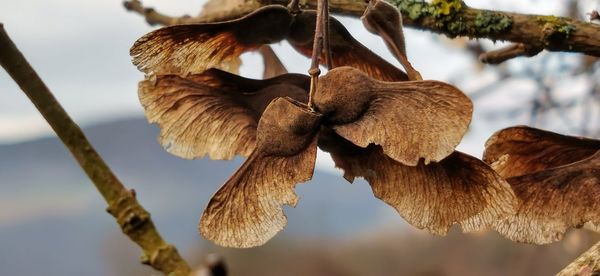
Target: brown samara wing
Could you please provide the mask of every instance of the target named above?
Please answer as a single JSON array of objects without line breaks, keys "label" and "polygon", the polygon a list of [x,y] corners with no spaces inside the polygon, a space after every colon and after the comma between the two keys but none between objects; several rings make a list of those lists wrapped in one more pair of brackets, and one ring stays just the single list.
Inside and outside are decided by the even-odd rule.
[{"label": "brown samara wing", "polygon": [[204,157],[207,153],[211,159],[231,159],[237,154],[248,157],[256,145],[256,130],[259,119],[266,106],[275,98],[287,96],[299,101],[306,101],[310,80],[308,76],[297,74],[285,74],[272,79],[262,80],[247,79],[218,69],[210,69],[201,74],[194,74],[184,77],[177,75],[158,75],[155,80],[146,80],[139,83],[139,97],[149,122],[158,124],[161,130],[159,141],[168,152],[187,159]]},{"label": "brown samara wing", "polygon": [[262,245],[285,227],[287,220],[282,208],[284,204],[295,206],[298,200],[294,190],[296,184],[307,181],[312,178],[316,158],[317,144],[317,134],[320,115],[312,112],[304,106],[287,98],[278,98],[269,105],[261,118],[258,129],[258,143],[256,149],[240,168],[211,199],[201,219],[199,227],[203,236],[222,246],[244,248]]},{"label": "brown samara wing", "polygon": [[[371,51],[355,39],[342,24],[334,18],[330,16],[330,44],[333,67],[346,66],[350,66],[358,69],[366,73],[373,78],[386,81],[399,81],[408,80],[407,76],[404,72],[377,55]],[[304,11],[295,17],[287,39],[294,48],[301,53],[310,57],[312,54],[313,40],[315,28],[316,11]],[[324,62],[326,58],[322,57],[320,61]]]},{"label": "brown samara wing", "polygon": [[382,36],[391,53],[397,58],[400,56],[406,57],[406,52],[404,35],[402,21],[402,17],[397,8],[385,1],[375,0],[373,1],[369,1],[364,13],[361,17],[363,24],[369,32]]},{"label": "brown samara wing", "polygon": [[292,16],[285,7],[278,5],[273,5],[261,8],[241,18],[229,21],[214,23],[175,25],[162,28],[151,32],[136,41],[130,50],[130,54],[133,58],[133,62],[139,70],[148,74],[174,74],[185,75],[191,73],[200,73],[212,67],[219,67],[223,63],[228,63],[238,58],[243,52],[257,49],[260,45],[278,42],[286,37],[292,20]]},{"label": "brown samara wing", "polygon": [[351,183],[355,177],[364,177],[372,187],[375,196],[395,208],[402,217],[416,227],[440,235],[445,235],[453,224],[460,224],[464,232],[477,231],[490,228],[499,220],[514,214],[517,201],[508,184],[487,165],[474,157],[456,151],[438,163],[433,162],[427,165],[421,161],[415,166],[406,166],[385,155],[380,146],[371,145],[366,148],[357,147],[336,134],[330,129],[323,128],[319,136],[319,147],[330,153],[337,166],[344,170],[344,177]]},{"label": "brown samara wing", "polygon": [[383,82],[371,78],[357,69],[349,67],[339,67],[330,71],[320,79],[318,88],[314,96],[314,103],[317,110],[325,115],[327,119],[326,123],[332,126],[335,131],[346,139],[363,148],[373,144],[381,145],[386,155],[406,165],[416,166],[421,158],[427,164],[432,161],[440,161],[453,152],[467,130],[471,120],[472,106],[470,99],[454,86],[436,81]]},{"label": "brown samara wing", "polygon": [[510,217],[497,223],[496,229],[504,236],[514,241],[539,244],[545,244],[560,240],[569,227],[582,227],[587,221],[594,225],[600,225],[600,150],[593,155],[576,163],[544,170],[529,174],[513,177],[507,179],[520,202],[516,215]]},{"label": "brown samara wing", "polygon": [[585,138],[564,135],[525,126],[517,126],[504,129],[497,132],[487,140],[483,159],[486,163],[491,164],[500,175],[506,178],[527,174],[555,167],[566,165],[586,158],[590,156],[600,149],[600,140],[596,140]]},{"label": "brown samara wing", "polygon": [[406,71],[410,80],[422,80],[420,73],[415,69],[408,60],[406,53],[402,22],[402,17],[398,9],[394,6],[382,0],[371,0],[368,5],[361,19],[365,28],[371,32],[382,37],[387,46],[390,51],[402,65]]}]

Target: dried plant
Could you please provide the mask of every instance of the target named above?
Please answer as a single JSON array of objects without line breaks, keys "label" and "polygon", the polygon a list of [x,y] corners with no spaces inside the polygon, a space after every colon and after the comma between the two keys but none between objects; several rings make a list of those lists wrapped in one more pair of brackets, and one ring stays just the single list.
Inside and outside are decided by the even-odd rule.
[{"label": "dried plant", "polygon": [[[392,206],[413,225],[436,234],[445,234],[454,223],[460,223],[466,232],[488,228],[495,222],[514,214],[516,199],[508,184],[482,161],[454,150],[467,130],[471,119],[472,103],[460,90],[451,85],[437,81],[422,80],[419,72],[410,65],[405,54],[400,15],[395,7],[375,1],[363,17],[366,27],[381,36],[408,72],[408,76],[358,43],[340,23],[326,14],[326,4],[315,11],[296,11],[294,7],[267,6],[239,19],[220,23],[181,25],[163,28],[146,35],[135,43],[131,51],[136,65],[150,76],[140,86],[140,98],[150,121],[161,125],[161,142],[168,151],[186,158],[202,157],[207,154],[214,159],[229,159],[237,154],[249,157],[242,166],[212,198],[201,220],[200,231],[207,238],[223,246],[251,247],[263,244],[284,227],[286,222],[282,206],[297,204],[294,185],[311,180],[318,147],[330,152],[337,165],[345,170],[345,178],[351,181],[356,177],[366,177],[376,196]],[[263,80],[251,80],[210,67],[217,67],[242,53],[285,38],[301,53],[313,57],[309,76],[286,74]],[[267,66],[275,66],[279,72],[286,72],[274,54],[267,49],[265,60]],[[323,59],[332,69],[319,79],[318,65]],[[228,46],[215,48],[213,43],[221,43],[225,37]],[[263,23],[274,20],[278,25]],[[322,23],[329,17],[329,25]]]},{"label": "dried plant", "polygon": [[[293,15],[284,7],[276,5],[261,8],[239,19],[217,23],[194,24],[178,25],[165,27],[152,32],[137,40],[131,49],[134,64],[142,71],[146,73],[163,74],[178,74],[201,73],[205,70],[214,67],[228,70],[229,61],[236,60],[244,52],[255,50],[264,45],[281,41],[285,39],[297,50],[304,55],[311,56],[315,33],[316,12],[309,10]],[[360,69],[377,79],[390,81],[407,80],[406,74],[369,50],[354,38],[340,22],[331,17],[330,21],[332,30],[330,38],[332,61],[335,66],[352,66]]]},{"label": "dried plant", "polygon": [[223,246],[240,247],[251,247],[263,244],[283,228],[287,221],[283,211],[283,204],[295,206],[298,199],[293,189],[295,184],[307,181],[312,178],[317,153],[317,136],[321,115],[311,111],[303,104],[288,98],[277,98],[268,106],[260,120],[257,130],[257,147],[242,166],[211,199],[200,222],[201,233],[207,238]]},{"label": "dried plant", "polygon": [[151,123],[158,123],[161,128],[160,142],[168,152],[184,158],[201,158],[208,154],[211,159],[231,159],[236,155],[249,156],[256,144],[256,129],[258,121],[269,102],[275,98],[287,96],[300,101],[307,101],[307,91],[310,81],[307,76],[296,74],[286,74],[264,80],[247,79],[218,69],[210,69],[200,74],[194,74],[184,77],[177,75],[157,75],[155,79],[142,81],[139,85],[139,98],[146,112],[146,116]]},{"label": "dried plant", "polygon": [[385,82],[375,80],[356,69],[349,67],[340,67],[332,70],[322,78],[314,99],[315,109],[324,114],[327,121],[339,135],[363,148],[371,144],[381,145],[386,155],[404,164],[414,166],[423,158],[425,165],[432,161],[439,161],[452,153],[466,131],[471,119],[472,103],[461,91],[451,85],[436,81]]},{"label": "dried plant", "polygon": [[[568,227],[578,227],[587,222],[598,226],[600,149],[599,141],[569,137],[524,127],[500,131],[488,141],[483,161],[455,150],[469,126],[473,109],[472,101],[459,89],[447,83],[423,79],[407,58],[403,29],[403,17],[397,8],[407,4],[368,0],[361,18],[366,29],[380,37],[405,70],[400,70],[359,43],[341,23],[329,15],[329,0],[309,2],[316,5],[316,10],[301,9],[299,1],[291,1],[288,6],[268,5],[252,11],[237,19],[210,23],[188,23],[161,28],[139,39],[131,49],[134,64],[148,77],[140,85],[140,98],[149,121],[161,125],[161,144],[170,152],[185,158],[232,159],[236,154],[249,158],[213,197],[202,216],[199,227],[203,236],[222,246],[246,248],[262,245],[284,228],[287,221],[282,205],[296,206],[295,185],[311,180],[318,148],[328,152],[349,182],[360,176],[369,182],[375,196],[393,207],[413,226],[444,236],[452,225],[459,224],[465,232],[493,228],[512,240],[534,243],[547,243],[560,239]],[[501,61],[520,56],[532,56],[543,50],[568,50],[561,44],[576,38],[546,24],[539,44],[519,40],[517,33],[497,34],[513,24],[519,27],[527,15],[495,13],[494,18],[506,23],[484,34],[476,30],[442,31],[438,20],[467,20],[463,29],[469,26],[470,12],[480,12],[459,1],[420,3],[426,12],[417,16],[407,11],[409,24],[448,34],[510,39],[516,43],[507,49],[483,54],[483,59]],[[310,57],[312,62],[307,75],[289,74],[268,44],[286,40],[301,54]],[[262,54],[265,63],[264,80],[253,80],[236,75],[241,53],[257,50]],[[596,55],[592,40],[576,40],[567,49]],[[593,32],[594,28],[577,22],[565,21],[581,27],[581,34]],[[235,8],[242,11],[254,5],[247,2]],[[325,65],[329,71],[321,78],[319,65]],[[531,30],[540,26],[523,26]]]},{"label": "dried plant", "polygon": [[581,227],[587,222],[598,225],[600,221],[600,140],[596,140],[562,135],[529,127],[513,127],[496,132],[486,143],[484,158],[501,176],[505,177],[519,199],[519,205],[516,214],[498,222],[496,228],[502,234],[512,240],[523,242],[542,244],[553,242],[561,239],[569,227]]}]

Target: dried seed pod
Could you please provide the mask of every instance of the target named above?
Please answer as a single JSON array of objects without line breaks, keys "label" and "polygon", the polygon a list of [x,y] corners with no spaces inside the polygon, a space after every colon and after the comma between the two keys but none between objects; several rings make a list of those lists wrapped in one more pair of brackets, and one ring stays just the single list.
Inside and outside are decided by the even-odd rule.
[{"label": "dried seed pod", "polygon": [[420,73],[416,70],[413,67],[407,59],[401,15],[397,8],[386,2],[378,0],[371,0],[361,18],[363,23],[367,30],[382,37],[388,48],[396,58],[402,65],[406,71],[410,80],[422,80]]},{"label": "dried seed pod", "polygon": [[520,200],[517,214],[497,223],[496,229],[504,236],[514,241],[541,244],[549,243],[560,240],[568,229],[572,227],[582,227],[587,221],[599,226],[600,221],[600,150],[593,155],[587,158],[571,164],[544,170],[529,174],[513,177],[506,179]]},{"label": "dried seed pod", "polygon": [[283,212],[283,204],[295,206],[298,199],[293,189],[297,183],[308,181],[312,178],[316,157],[317,141],[316,137],[321,116],[312,112],[305,105],[286,98],[278,98],[269,105],[260,120],[257,134],[258,143],[255,150],[242,166],[211,199],[201,219],[199,227],[203,236],[222,246],[244,248],[258,246],[263,244],[284,228],[287,220]]},{"label": "dried seed pod", "polygon": [[239,19],[224,22],[214,23],[178,25],[165,27],[149,33],[136,41],[130,51],[134,63],[140,71],[147,73],[164,74],[178,74],[185,75],[191,73],[200,73],[212,67],[219,67],[220,64],[237,59],[243,52],[256,49],[262,45],[280,41],[286,37],[292,21],[292,16],[286,8],[278,5],[274,5],[261,8]]},{"label": "dried seed pod", "polygon": [[483,160],[489,163],[504,177],[511,186],[519,200],[517,214],[497,223],[496,229],[503,235],[512,240],[530,243],[543,244],[560,240],[569,227],[580,227],[589,222],[596,225],[600,224],[600,163],[600,141],[591,139],[563,135],[524,126],[520,126],[502,130],[494,134],[487,142]]},{"label": "dried seed pod", "polygon": [[375,196],[396,209],[401,216],[414,226],[439,235],[445,235],[454,223],[460,224],[465,232],[477,231],[492,227],[496,221],[514,214],[517,201],[509,185],[487,165],[478,159],[456,151],[440,162],[427,165],[420,161],[416,167],[404,165],[385,155],[380,146],[371,145],[366,148],[361,148],[344,139],[325,127],[319,134],[319,148],[329,151],[337,167],[344,169],[344,177],[351,182],[357,177],[363,177],[369,182]]},{"label": "dried seed pod", "polygon": [[376,0],[374,1],[370,1],[361,19],[366,29],[372,33],[383,36],[391,52],[398,58],[398,56],[402,56],[406,57],[406,53],[405,44],[402,21],[402,17],[397,8],[384,1]]},{"label": "dried seed pod", "polygon": [[[366,73],[370,76],[376,79],[388,81],[397,81],[408,80],[407,75],[402,71],[386,61],[371,51],[355,39],[341,23],[334,18],[330,16],[330,44],[333,67],[346,66],[350,66],[358,69]],[[314,36],[316,15],[316,11],[305,11],[295,16],[287,39],[293,47],[301,53],[309,57],[312,55],[312,49]],[[320,60],[325,62],[324,55]]]},{"label": "dried seed pod", "polygon": [[451,85],[436,81],[385,82],[375,80],[356,69],[348,67],[340,67],[332,70],[319,80],[319,86],[314,97],[314,103],[317,110],[326,116],[326,123],[332,125],[335,131],[346,139],[361,147],[366,147],[373,143],[382,146],[385,154],[406,165],[416,166],[422,157],[426,165],[432,161],[440,161],[452,153],[466,131],[471,120],[472,103],[461,91]]},{"label": "dried seed pod", "polygon": [[184,77],[176,75],[156,75],[156,81],[150,80],[142,81],[139,86],[139,97],[150,123],[158,123],[161,129],[159,141],[168,152],[184,158],[202,158],[207,153],[211,159],[231,159],[237,154],[247,156],[254,150],[256,142],[256,130],[259,119],[267,105],[275,98],[287,96],[299,101],[307,101],[307,93],[310,83],[309,77],[297,74],[287,74],[265,80],[255,80],[245,78],[216,69],[210,69],[201,74],[195,74]]},{"label": "dried seed pod", "polygon": [[483,158],[486,163],[491,164],[500,175],[506,178],[527,174],[555,167],[566,165],[586,158],[592,155],[600,149],[600,141],[591,139],[561,135],[556,133],[546,131],[525,126],[517,126],[498,131],[486,141],[486,147]]}]

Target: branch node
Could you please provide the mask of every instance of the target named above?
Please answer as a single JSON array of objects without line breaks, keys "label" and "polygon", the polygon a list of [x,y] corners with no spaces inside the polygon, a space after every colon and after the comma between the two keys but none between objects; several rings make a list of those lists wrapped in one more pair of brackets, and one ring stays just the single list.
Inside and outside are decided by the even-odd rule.
[{"label": "branch node", "polygon": [[150,214],[146,211],[140,208],[135,197],[135,192],[128,191],[111,204],[106,210],[117,219],[117,223],[121,226],[123,232],[129,236],[133,235],[141,229],[148,225],[150,221]]},{"label": "branch node", "polygon": [[319,76],[321,72],[320,68],[316,67],[317,68],[310,68],[308,71],[308,72],[310,76]]}]

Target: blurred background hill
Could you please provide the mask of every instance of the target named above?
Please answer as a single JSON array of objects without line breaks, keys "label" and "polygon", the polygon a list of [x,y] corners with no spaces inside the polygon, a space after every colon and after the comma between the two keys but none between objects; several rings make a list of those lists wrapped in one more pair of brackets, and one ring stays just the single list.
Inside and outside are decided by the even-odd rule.
[{"label": "blurred background hill", "polygon": [[[493,233],[464,235],[457,228],[446,237],[436,237],[408,226],[392,208],[374,198],[367,184],[361,180],[352,185],[330,171],[317,170],[312,182],[298,185],[297,192],[301,198],[297,208],[287,208],[288,224],[285,230],[266,245],[255,249],[226,249],[215,246],[201,238],[196,231],[197,221],[209,198],[242,161],[183,160],[166,153],[156,142],[158,128],[147,124],[144,118],[133,118],[91,126],[84,129],[91,141],[124,183],[135,189],[142,204],[151,211],[156,224],[166,238],[177,245],[192,264],[201,264],[206,253],[218,253],[225,257],[233,275],[546,275],[554,273],[600,238],[588,230],[575,230],[562,242],[544,246],[516,244]],[[60,142],[54,138],[45,138],[0,147],[0,275],[148,275],[153,271],[137,263],[139,249],[120,233],[112,217],[104,212],[105,204]]]}]

